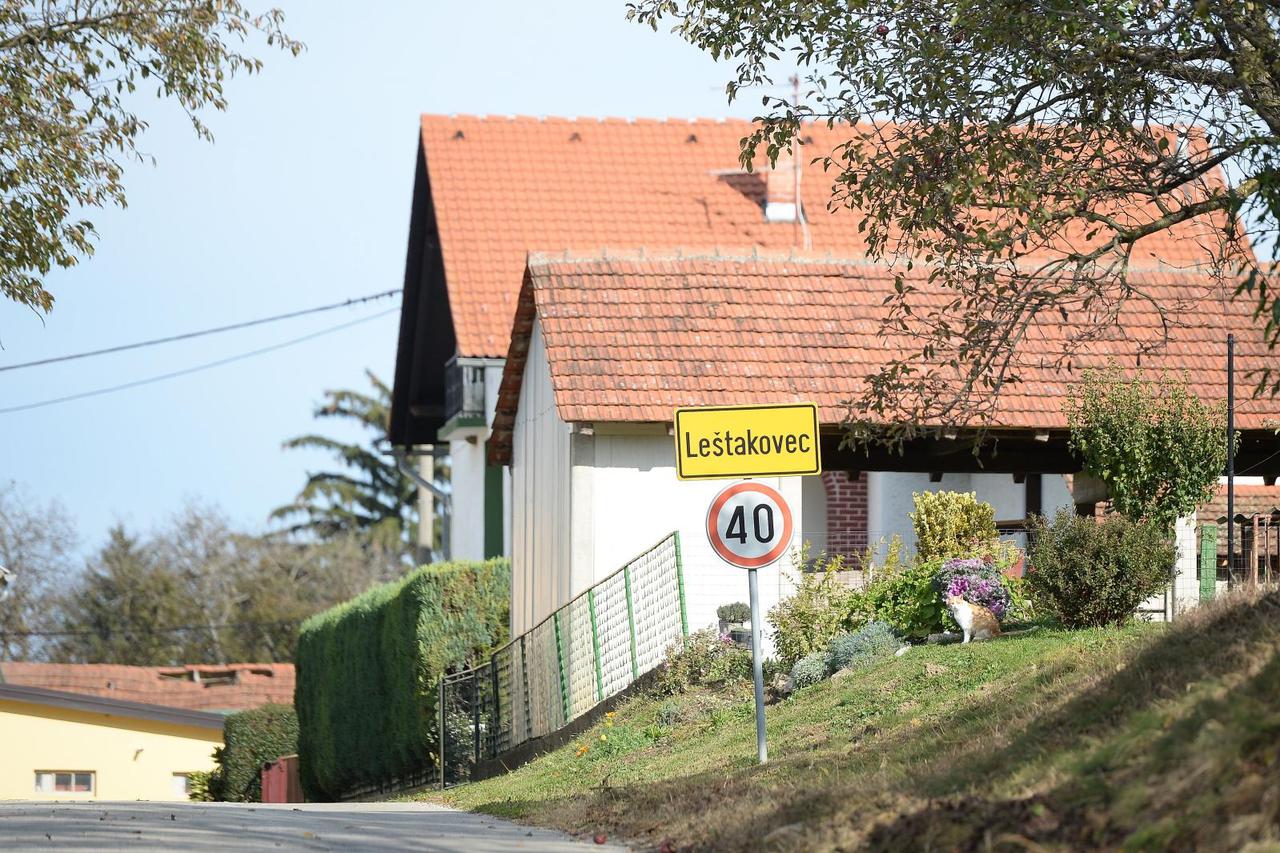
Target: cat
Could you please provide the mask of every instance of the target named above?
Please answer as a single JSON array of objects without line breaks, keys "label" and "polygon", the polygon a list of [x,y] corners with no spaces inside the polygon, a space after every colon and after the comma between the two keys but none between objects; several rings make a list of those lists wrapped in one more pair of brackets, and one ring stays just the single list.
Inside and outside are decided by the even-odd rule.
[{"label": "cat", "polygon": [[960,596],[953,595],[947,597],[947,607],[963,631],[963,643],[968,643],[972,639],[987,639],[1001,635],[999,623],[992,611],[985,607],[968,602]]}]

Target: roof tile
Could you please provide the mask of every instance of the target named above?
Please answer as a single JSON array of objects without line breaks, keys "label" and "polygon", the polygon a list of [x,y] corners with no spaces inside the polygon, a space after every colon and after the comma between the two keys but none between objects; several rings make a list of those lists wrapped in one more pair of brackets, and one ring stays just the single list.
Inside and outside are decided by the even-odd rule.
[{"label": "roof tile", "polygon": [[293,704],[295,668],[289,663],[244,663],[150,667],[107,664],[64,664],[21,662],[0,663],[0,680],[11,684],[57,690],[190,710],[237,711],[272,703]]},{"label": "roof tile", "polygon": [[[848,415],[847,402],[863,389],[865,377],[891,356],[911,353],[901,342],[879,332],[884,297],[894,289],[889,269],[862,259],[681,257],[632,254],[607,258],[591,257],[576,261],[558,256],[530,255],[517,311],[522,335],[529,335],[535,310],[541,323],[559,415],[566,422],[627,421],[670,422],[674,405],[742,404],[808,399],[818,404],[824,423],[842,423]],[[1192,392],[1206,401],[1222,400],[1226,333],[1237,333],[1237,369],[1241,380],[1270,357],[1247,303],[1218,298],[1206,273],[1134,270],[1130,281],[1169,301],[1184,300],[1189,308],[1163,348],[1141,355],[1144,369],[1186,372]],[[1006,385],[989,426],[1000,428],[1064,428],[1063,397],[1083,368],[1113,361],[1128,369],[1138,363],[1138,341],[1160,339],[1160,317],[1147,303],[1132,299],[1115,323],[1117,334],[1084,344],[1071,359],[1071,372],[1055,366],[1067,340],[1084,328],[1051,317],[1033,327],[1019,353],[1022,383]],[[526,348],[516,335],[504,375],[495,432],[510,437]],[[1235,419],[1239,429],[1259,429],[1280,415],[1280,399],[1251,398],[1242,392]]]}]

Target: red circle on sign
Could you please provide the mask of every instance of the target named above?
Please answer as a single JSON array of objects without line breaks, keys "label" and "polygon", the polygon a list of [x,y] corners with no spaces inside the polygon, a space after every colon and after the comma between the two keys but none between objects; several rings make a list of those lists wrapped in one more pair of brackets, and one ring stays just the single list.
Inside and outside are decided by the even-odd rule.
[{"label": "red circle on sign", "polygon": [[[769,486],[759,483],[745,482],[733,485],[721,491],[712,502],[707,515],[706,530],[710,544],[720,558],[737,567],[751,569],[771,564],[780,558],[790,543],[793,524],[790,508],[778,491]],[[779,508],[783,518],[782,533],[777,544],[766,553],[755,557],[739,556],[729,549],[719,532],[717,523],[720,511],[729,500],[738,495],[749,491],[758,492],[770,500]]]}]

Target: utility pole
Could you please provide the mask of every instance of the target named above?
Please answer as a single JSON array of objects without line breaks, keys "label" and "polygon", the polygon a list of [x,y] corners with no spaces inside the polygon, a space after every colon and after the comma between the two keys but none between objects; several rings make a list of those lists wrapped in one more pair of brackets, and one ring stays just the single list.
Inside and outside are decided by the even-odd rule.
[{"label": "utility pole", "polygon": [[1235,522],[1234,501],[1235,449],[1234,410],[1234,334],[1228,334],[1227,341],[1227,546],[1228,578],[1229,586],[1234,586],[1234,526]]}]

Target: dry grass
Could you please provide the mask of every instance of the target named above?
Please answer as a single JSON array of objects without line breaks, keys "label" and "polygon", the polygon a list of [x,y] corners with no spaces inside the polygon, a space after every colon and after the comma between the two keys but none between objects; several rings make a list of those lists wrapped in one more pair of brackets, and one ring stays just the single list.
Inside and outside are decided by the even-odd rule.
[{"label": "dry grass", "polygon": [[[816,685],[769,709],[770,765],[755,766],[751,707],[747,693],[636,699],[583,738],[587,752],[568,746],[509,775],[453,790],[449,802],[585,834],[603,831],[654,847],[666,838],[691,849],[1045,850],[1091,848],[1239,850],[1246,845],[1280,845],[1280,595],[1271,592],[1214,603],[1169,629],[1148,625],[1078,632],[1046,630],[975,645],[919,648],[854,677]],[[665,729],[657,721],[675,716],[674,700],[680,704],[680,722]]]}]

